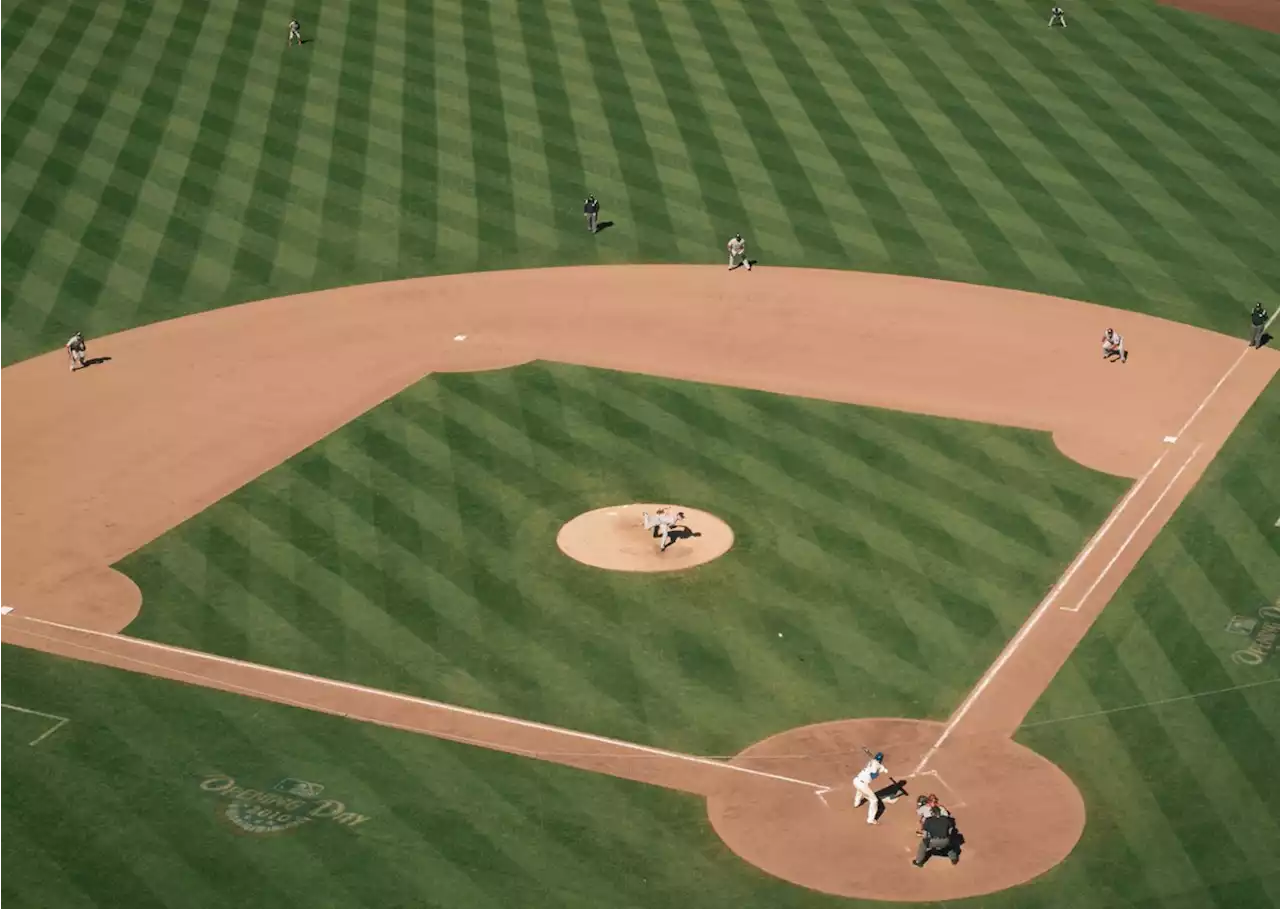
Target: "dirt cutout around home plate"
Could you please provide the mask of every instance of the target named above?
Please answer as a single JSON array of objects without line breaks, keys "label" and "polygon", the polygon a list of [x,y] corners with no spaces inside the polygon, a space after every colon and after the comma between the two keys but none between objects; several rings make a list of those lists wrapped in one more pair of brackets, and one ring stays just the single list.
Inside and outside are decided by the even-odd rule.
[{"label": "dirt cutout around home plate", "polygon": [[[733,531],[724,521],[706,512],[683,506],[643,503],[604,507],[579,515],[563,525],[556,538],[557,545],[565,555],[590,566],[613,571],[658,572],[682,570],[706,563],[728,552],[734,541]],[[657,519],[660,508],[673,515],[681,511],[685,514],[668,532],[669,545],[662,550],[662,533],[657,525],[645,528],[645,514]]]},{"label": "dirt cutout around home plate", "polygon": [[[782,879],[829,893],[900,900],[935,900],[990,892],[1032,879],[1062,859],[1078,836],[1084,812],[1069,780],[1010,736],[1280,364],[1274,350],[1246,350],[1243,341],[1140,314],[1021,292],[888,275],[782,268],[729,272],[718,266],[610,266],[459,275],[332,290],[230,307],[89,341],[89,355],[111,360],[71,375],[59,350],[3,369],[3,485],[3,642],[702,795],[716,829],[740,855]],[[111,565],[429,373],[501,368],[541,359],[1047,431],[1062,452],[1088,466],[1137,480],[1101,527],[947,722],[847,720],[780,734],[728,761],[686,754],[119,635],[140,607],[160,610]],[[875,828],[852,811],[848,779],[864,757],[854,744],[882,748],[896,774],[918,755],[909,780],[950,800],[968,839],[961,864],[911,867],[910,804],[895,803]],[[1024,843],[1021,810],[1032,797],[1068,818],[1063,841]],[[1123,332],[1131,360],[1118,365],[1101,358],[1100,335],[1108,325]],[[68,414],[81,444],[67,444]]]}]

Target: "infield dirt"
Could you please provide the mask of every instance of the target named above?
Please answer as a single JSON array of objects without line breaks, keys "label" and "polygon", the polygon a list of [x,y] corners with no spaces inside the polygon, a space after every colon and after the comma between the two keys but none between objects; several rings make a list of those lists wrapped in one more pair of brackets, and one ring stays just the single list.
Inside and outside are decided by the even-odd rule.
[{"label": "infield dirt", "polygon": [[[1074,786],[1055,766],[1011,742],[1010,735],[1280,364],[1273,350],[1246,351],[1244,341],[1137,314],[1019,292],[893,276],[782,268],[732,272],[709,266],[623,266],[487,273],[347,288],[232,307],[89,341],[89,355],[112,359],[71,375],[60,351],[3,370],[3,522],[5,642],[652,783],[706,796],[714,826],[732,849],[772,874],[828,893],[881,899],[934,900],[985,893],[1029,880],[1065,858],[1083,830],[1084,807]],[[110,568],[115,562],[429,373],[507,367],[533,359],[553,360],[1048,431],[1065,454],[1095,469],[1139,479],[1115,512],[948,722],[853,719],[780,733],[728,762],[681,754],[120,636],[143,603],[137,586]],[[875,737],[895,768],[914,763],[911,778],[962,807],[968,841],[961,867],[911,868],[908,811],[896,804],[880,827],[868,827],[850,805],[847,779],[861,755],[850,743]],[[1071,820],[1063,837],[1046,845],[1021,838],[1009,798],[1031,798]],[[1102,360],[1099,337],[1108,325],[1122,331],[1132,355],[1125,365]]]}]

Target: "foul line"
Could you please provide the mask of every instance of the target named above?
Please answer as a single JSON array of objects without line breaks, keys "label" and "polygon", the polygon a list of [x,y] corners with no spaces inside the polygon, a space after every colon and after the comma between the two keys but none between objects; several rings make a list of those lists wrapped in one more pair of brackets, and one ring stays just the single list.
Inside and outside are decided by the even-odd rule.
[{"label": "foul line", "polygon": [[1180,438],[1200,414],[1244,359],[1250,349],[1247,345],[1237,358],[1222,376],[1174,436],[1174,439]]},{"label": "foul line", "polygon": [[[808,787],[821,797],[832,788],[823,784],[741,766],[716,760],[549,725],[357,684],[193,650],[137,638],[73,626],[32,617],[24,617],[29,622],[166,652],[310,682],[325,686],[379,696],[448,712],[631,750],[644,754],[689,762],[744,774]],[[182,675],[208,683],[209,688],[231,688],[269,700],[289,703],[287,698],[277,696],[268,691],[229,683],[214,678],[75,642],[19,630],[23,633],[87,651]],[[446,739],[450,736],[319,707],[304,702],[289,702],[294,705]],[[590,756],[607,759],[619,756],[594,753]],[[505,751],[506,745],[493,743],[486,746]]]},{"label": "foul line", "polygon": [[914,774],[921,774],[931,759],[946,741],[974,704],[1043,616],[1059,594],[1086,560],[1105,534],[1159,466],[1166,455],[1167,451],[1160,455],[1147,471],[1139,478],[1113,510],[1108,518],[1079,553],[1056,583],[1045,596],[1032,614],[967,696],[950,720],[939,737],[925,754],[915,769]]},{"label": "foul line", "polygon": [[[1000,670],[1043,616],[1053,601],[1134,496],[1163,460],[1163,452],[1125,496],[1103,525],[1077,557],[975,686],[949,721],[938,739],[929,749],[916,767],[915,774],[921,773]],[[1246,346],[1184,423],[1175,436],[1166,437],[1166,441],[1175,443],[1199,416],[1244,359],[1250,349]],[[1123,550],[1202,447],[1201,442],[1174,476],[1157,501],[1134,529],[1120,549]],[[1104,575],[1119,557],[1119,551],[1104,570]],[[1091,593],[1102,579],[1100,575],[1089,589]],[[1280,314],[1278,309],[1267,324]],[[1065,611],[1079,611],[1080,603],[1074,608]]]},{"label": "foul line", "polygon": [[1179,468],[1154,502],[1134,527],[1111,558],[1081,597],[1074,607],[1069,608],[1063,607],[1064,611],[1078,612],[1103,580],[1150,517],[1163,501],[1187,468],[1196,457],[1204,444],[1199,443],[1185,462]]},{"label": "foul line", "polygon": [[30,715],[34,715],[56,721],[52,726],[35,739],[30,742],[28,746],[34,746],[48,737],[70,721],[69,718],[8,704],[0,703],[0,707]]},{"label": "foul line", "polygon": [[1025,729],[1089,718],[1095,718],[1122,712],[1154,707],[1259,687],[1280,682],[1280,678],[1271,678],[1220,689],[1174,697],[1138,704],[1096,711],[1022,724],[1018,729]]}]

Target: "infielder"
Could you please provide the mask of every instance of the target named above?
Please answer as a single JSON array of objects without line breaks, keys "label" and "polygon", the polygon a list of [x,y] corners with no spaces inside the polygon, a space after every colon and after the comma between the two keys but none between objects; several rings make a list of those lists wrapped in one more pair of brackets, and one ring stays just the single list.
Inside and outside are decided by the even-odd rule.
[{"label": "infielder", "polygon": [[81,331],[77,331],[68,341],[65,345],[69,355],[70,363],[70,371],[74,372],[76,369],[85,366],[85,360],[86,344]]},{"label": "infielder", "polygon": [[652,516],[646,512],[642,512],[644,528],[648,530],[653,530],[655,536],[661,535],[662,542],[660,546],[660,552],[664,551],[673,542],[670,537],[671,530],[677,526],[681,525],[685,517],[684,512],[678,511],[673,514],[669,508],[660,508]]},{"label": "infielder", "polygon": [[299,47],[303,42],[300,33],[300,23],[295,19],[291,19],[289,26],[288,46],[293,46],[295,38]]},{"label": "infielder", "polygon": [[855,809],[861,805],[863,800],[868,801],[868,811],[867,824],[878,824],[877,815],[881,806],[881,802],[871,784],[881,773],[888,773],[882,762],[884,756],[882,752],[877,752],[874,756],[858,773],[853,779],[852,784],[855,792],[854,805]]},{"label": "infielder", "polygon": [[746,246],[741,234],[736,234],[727,242],[727,247],[729,255],[729,270],[732,270],[744,264],[749,272],[753,266],[746,256]]},{"label": "infielder", "polygon": [[1123,337],[1111,328],[1107,328],[1102,339],[1102,353],[1104,360],[1116,357],[1122,363],[1127,361],[1127,354],[1125,350]]},{"label": "infielder", "polygon": [[1050,18],[1048,24],[1052,28],[1055,24],[1059,24],[1063,27],[1067,26],[1064,13],[1061,7],[1055,5],[1051,10]]}]

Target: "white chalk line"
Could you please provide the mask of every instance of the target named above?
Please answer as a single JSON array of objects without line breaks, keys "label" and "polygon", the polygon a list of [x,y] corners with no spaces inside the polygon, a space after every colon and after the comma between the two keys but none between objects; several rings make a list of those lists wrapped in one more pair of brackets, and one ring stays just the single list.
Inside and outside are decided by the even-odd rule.
[{"label": "white chalk line", "polygon": [[50,736],[63,726],[70,722],[69,718],[8,704],[0,703],[0,707],[7,709],[56,721],[53,725],[28,744],[33,747]]},{"label": "white chalk line", "polygon": [[1077,720],[1101,717],[1117,713],[1155,707],[1260,687],[1280,682],[1280,678],[1270,678],[1220,689],[1168,698],[1142,703],[1049,719],[1022,724],[1018,729],[1026,729]]},{"label": "white chalk line", "polygon": [[1200,414],[1244,359],[1251,348],[1246,347],[1204,398],[1175,435],[1176,438],[1180,438]]},{"label": "white chalk line", "polygon": [[[24,621],[132,645],[310,682],[323,686],[364,693],[462,715],[625,749],[649,756],[678,760],[752,776],[805,786],[821,795],[832,788],[823,784],[706,758],[492,713],[342,681],[127,636],[78,627],[27,616]],[[192,672],[59,638],[27,631],[22,633],[94,653],[177,674],[208,683],[208,687],[237,689],[242,693],[282,702],[289,701],[268,691],[240,685]],[[443,738],[449,736],[316,706],[305,702],[291,702],[296,706]],[[488,747],[500,750],[514,750],[498,743],[489,743]],[[592,757],[608,759],[618,756],[590,753]]]},{"label": "white chalk line", "polygon": [[1038,623],[1059,594],[1087,559],[1109,529],[1158,467],[1166,455],[1167,451],[1161,454],[1150,467],[1135,483],[1116,506],[1106,521],[1095,533],[1043,599],[1014,637],[1005,647],[995,661],[986,671],[945,726],[939,737],[922,758],[913,773],[920,774],[999,672]]},{"label": "white chalk line", "polygon": [[1131,531],[1073,608],[1065,611],[1078,612],[1111,570],[1137,534],[1160,505],[1201,450],[1203,443],[1199,443],[1191,454],[1175,473],[1157,498]]},{"label": "white chalk line", "polygon": [[[919,776],[933,776],[944,787],[952,794],[959,798],[960,795],[957,790],[948,783],[937,770],[929,769],[910,774],[906,777],[909,779]],[[963,800],[957,801],[952,801],[948,800],[949,806],[953,808],[960,808],[965,807],[967,803]]]},{"label": "white chalk line", "polygon": [[[1043,615],[1055,596],[1059,593],[1121,511],[1131,500],[1138,489],[1154,471],[1165,457],[1163,452],[1116,508],[1108,520],[1063,575],[1000,655],[979,681],[949,721],[939,738],[920,761],[915,772],[921,772],[941,747],[1008,659]],[[1197,418],[1247,355],[1250,349],[1246,347],[1204,398],[1172,438],[1178,440]],[[1178,472],[1182,472],[1190,462],[1190,457]],[[1192,456],[1201,449],[1199,444]]]}]

